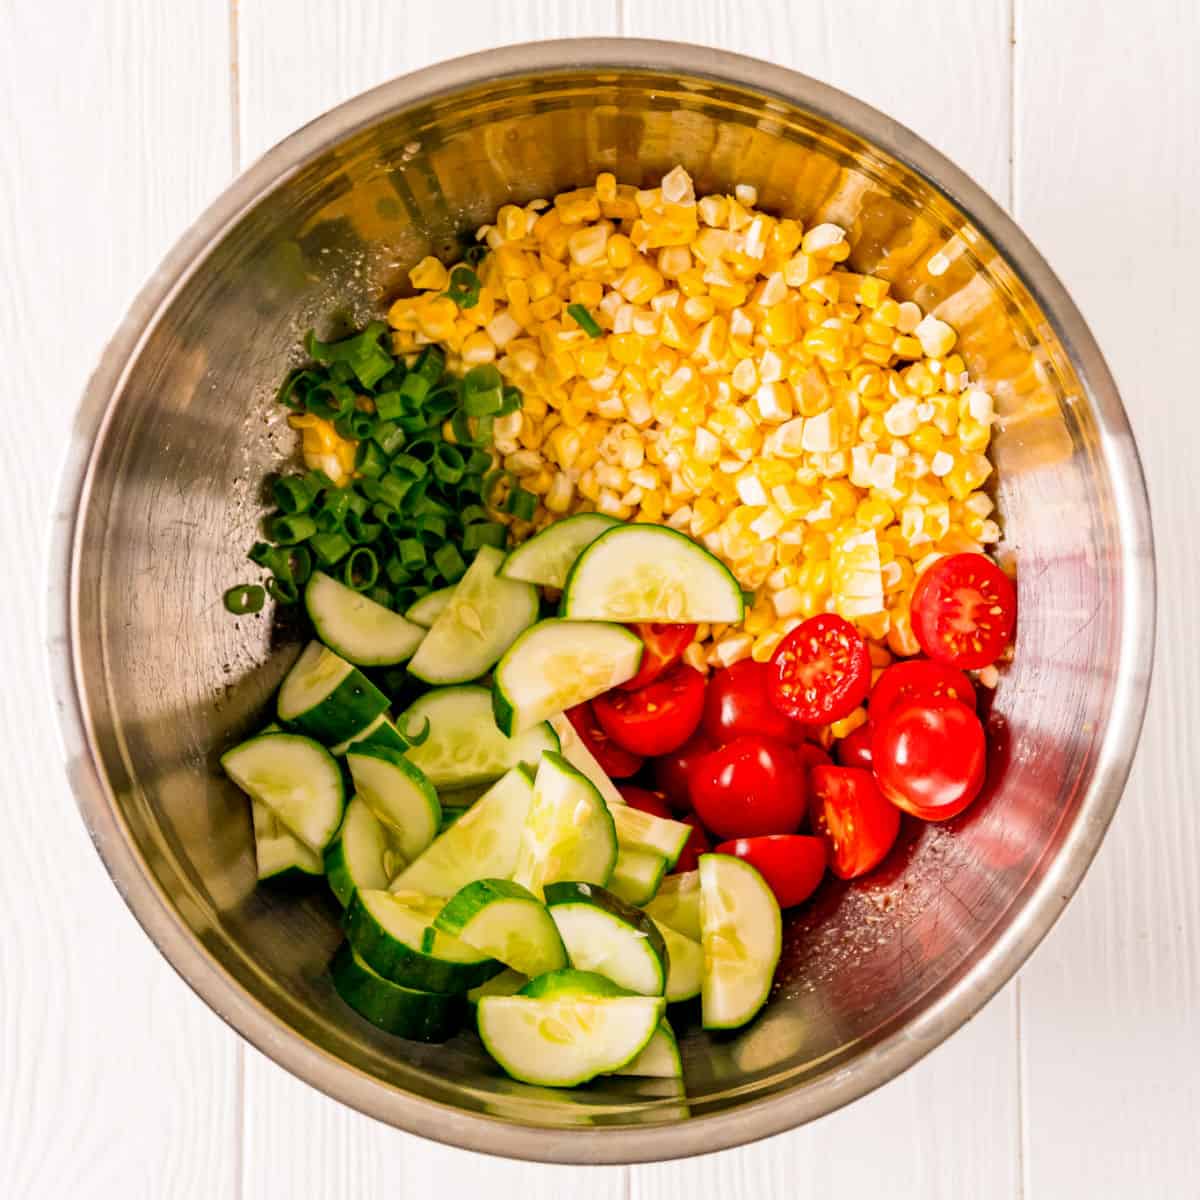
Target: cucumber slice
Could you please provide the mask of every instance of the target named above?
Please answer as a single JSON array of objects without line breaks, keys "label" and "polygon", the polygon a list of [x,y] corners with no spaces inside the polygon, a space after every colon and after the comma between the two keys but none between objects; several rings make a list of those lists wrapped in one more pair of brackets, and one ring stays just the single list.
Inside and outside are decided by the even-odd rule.
[{"label": "cucumber slice", "polygon": [[294,835],[264,802],[251,798],[251,807],[258,880],[262,881],[273,878],[320,875],[323,871],[322,858]]},{"label": "cucumber slice", "polygon": [[515,869],[523,831],[532,805],[534,788],[530,776],[517,767],[506,774],[395,879],[395,886],[443,897],[450,897],[477,878],[509,878]]},{"label": "cucumber slice", "polygon": [[421,1042],[442,1042],[455,1035],[463,1026],[469,1014],[468,1006],[463,996],[433,993],[404,987],[381,977],[356,955],[348,943],[342,943],[329,967],[335,990],[346,1003],[368,1021],[393,1035]]},{"label": "cucumber slice", "polygon": [[313,641],[306,648],[283,681],[277,697],[277,711],[280,722],[329,745],[345,741],[366,728],[388,707],[388,698],[355,667],[319,642]]},{"label": "cucumber slice", "polygon": [[642,995],[665,995],[668,967],[668,955],[663,937],[654,924],[642,911],[628,904],[605,888],[572,881],[546,884],[546,905],[561,935],[572,965],[578,969],[603,975],[623,989]]},{"label": "cucumber slice", "polygon": [[586,513],[557,521],[510,552],[501,570],[503,577],[562,590],[570,570],[582,551],[603,533],[621,523],[615,518],[598,513]]},{"label": "cucumber slice", "polygon": [[514,738],[509,738],[498,729],[493,718],[491,694],[487,689],[475,686],[458,686],[432,690],[420,698],[398,719],[399,729],[416,733],[429,721],[429,736],[423,743],[408,750],[407,758],[421,770],[436,788],[460,788],[480,783],[489,783],[519,763],[536,764],[544,750],[558,750],[558,738],[547,724],[536,725]]},{"label": "cucumber slice", "polygon": [[423,774],[399,750],[366,741],[354,745],[347,753],[346,760],[357,792],[374,814],[391,832],[404,858],[411,862],[429,846],[437,835],[441,817],[441,810],[436,791]]},{"label": "cucumber slice", "polygon": [[287,829],[314,851],[321,851],[334,837],[341,820],[344,803],[343,781],[337,762],[323,746],[310,738],[296,734],[271,733],[256,736],[226,752],[221,758],[223,768],[233,781],[253,799],[266,805]]},{"label": "cucumber slice", "polygon": [[524,887],[503,879],[481,879],[467,885],[451,898],[435,920],[434,927],[527,976],[535,976],[565,968],[568,962],[566,951],[556,925],[546,907]]},{"label": "cucumber slice", "polygon": [[492,546],[480,547],[473,562],[456,586],[450,602],[436,618],[408,667],[410,674],[430,684],[453,684],[475,679],[489,671],[523,631],[536,621],[539,604],[538,594],[532,585],[499,577],[498,572],[504,560],[504,553]]},{"label": "cucumber slice", "polygon": [[621,805],[625,802],[618,789],[585,744],[565,714],[559,713],[549,718],[549,724],[560,742],[559,749],[564,758],[594,784],[608,806]]},{"label": "cucumber slice", "polygon": [[487,996],[478,1001],[477,1028],[486,1049],[510,1076],[523,1082],[545,1086],[566,1087],[584,1083],[599,1074],[616,1071],[637,1058],[653,1036],[663,1015],[664,1001],[655,997],[573,995],[539,998],[519,994],[512,996]]},{"label": "cucumber slice", "polygon": [[493,706],[497,727],[510,736],[614,687],[636,674],[644,647],[638,636],[621,625],[548,619],[538,623],[521,635],[500,660],[493,678]]},{"label": "cucumber slice", "polygon": [[349,801],[336,841],[325,851],[324,866],[329,885],[343,907],[347,907],[357,889],[376,890],[385,889],[404,865],[404,859],[387,831],[361,796],[355,796]]},{"label": "cucumber slice", "polygon": [[580,620],[628,622],[687,622],[740,623],[745,612],[741,587],[729,569],[712,554],[683,534],[668,527],[645,524],[625,524],[602,535],[581,553],[566,582],[561,605],[562,616]]},{"label": "cucumber slice", "polygon": [[386,666],[401,663],[412,657],[426,634],[424,628],[320,571],[314,571],[305,587],[305,606],[318,636],[323,643],[349,662],[363,666]]},{"label": "cucumber slice", "polygon": [[656,927],[663,938],[668,954],[668,972],[665,994],[669,1004],[690,1000],[701,993],[704,967],[704,958],[701,943],[682,934],[663,923],[655,921]]},{"label": "cucumber slice", "polygon": [[616,996],[636,994],[622,988],[606,976],[596,972],[569,968],[547,973],[531,980],[520,991],[520,995],[541,999],[572,996]]},{"label": "cucumber slice", "polygon": [[443,806],[438,831],[439,836],[453,826],[467,811],[466,807],[459,808],[447,807]]},{"label": "cucumber slice", "polygon": [[675,864],[692,832],[691,827],[683,823],[644,812],[623,804],[613,809],[612,814],[620,847],[663,855],[671,866]]},{"label": "cucumber slice", "polygon": [[498,975],[466,993],[467,1000],[473,1007],[486,995],[508,996],[516,994],[522,990],[529,981],[526,976],[510,969],[506,969]]},{"label": "cucumber slice", "polygon": [[407,620],[426,629],[430,628],[449,603],[457,585],[453,584],[428,593],[411,605],[404,615]]},{"label": "cucumber slice", "polygon": [[352,899],[346,913],[345,929],[356,954],[376,972],[392,982],[424,991],[446,993],[465,992],[502,971],[502,965],[452,937],[433,930],[431,925],[442,905],[441,900],[410,893],[397,894],[380,890],[359,890]]},{"label": "cucumber slice", "polygon": [[682,1078],[682,1062],[677,1040],[669,1023],[664,1016],[647,1045],[635,1059],[611,1074],[663,1078]]},{"label": "cucumber slice", "polygon": [[747,862],[725,854],[703,854],[699,860],[702,942],[704,965],[702,988],[702,1022],[705,1029],[726,1029],[742,1027],[752,1019],[767,1001],[781,951],[782,918],[778,903],[760,873]]},{"label": "cucumber slice", "polygon": [[645,910],[657,923],[668,926],[697,942],[701,939],[700,898],[700,887],[699,872],[694,870],[668,876],[664,879],[654,899],[645,905]]},{"label": "cucumber slice", "polygon": [[363,729],[351,737],[330,747],[330,751],[336,756],[343,756],[351,746],[363,742],[367,742],[390,747],[400,751],[406,751],[409,745],[408,741],[402,737],[385,711]]},{"label": "cucumber slice", "polygon": [[618,855],[608,886],[609,890],[630,904],[644,905],[654,897],[668,868],[668,862],[666,858],[651,851],[634,849],[621,845],[618,834]]},{"label": "cucumber slice", "polygon": [[561,880],[573,880],[602,884],[610,878],[618,852],[612,818],[594,786],[555,752],[543,754],[535,779],[533,799],[520,841],[513,879],[540,898],[544,885]]}]

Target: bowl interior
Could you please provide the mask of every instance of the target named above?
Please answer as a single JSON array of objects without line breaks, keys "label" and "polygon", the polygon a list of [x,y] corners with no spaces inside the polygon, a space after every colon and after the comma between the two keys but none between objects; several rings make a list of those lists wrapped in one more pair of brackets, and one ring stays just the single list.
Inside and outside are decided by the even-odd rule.
[{"label": "bowl interior", "polygon": [[[73,574],[75,672],[95,759],[144,871],[214,963],[285,1028],[378,1087],[375,1114],[406,1123],[386,1101],[392,1088],[465,1112],[561,1131],[593,1125],[657,1125],[725,1113],[797,1088],[794,1121],[813,1114],[802,1098],[819,1080],[851,1069],[897,1030],[937,1040],[918,1020],[984,961],[1001,931],[1020,920],[1027,898],[1075,824],[1111,718],[1128,556],[1093,404],[1035,298],[981,228],[915,171],[819,111],[743,85],[649,69],[584,68],[518,73],[389,106],[376,98],[251,203],[209,242],[194,267],[156,310],[122,377],[94,449]],[[783,215],[844,224],[856,247],[850,266],[886,276],[899,297],[914,299],[956,325],[971,371],[994,396],[1002,419],[994,450],[1005,553],[1018,556],[1021,604],[1019,653],[995,695],[991,770],[985,798],[949,826],[910,826],[882,870],[856,886],[831,886],[788,923],[780,980],[764,1016],[737,1035],[704,1036],[693,1012],[682,1021],[687,1096],[654,1081],[612,1080],[564,1095],[507,1080],[468,1035],[436,1048],[389,1039],[361,1021],[332,994],[324,969],[339,938],[337,906],[319,885],[296,893],[256,887],[248,805],[217,768],[218,753],[261,723],[269,696],[297,653],[301,631],[285,619],[229,617],[220,594],[248,574],[244,554],[256,535],[264,473],[287,464],[295,442],[272,395],[310,325],[327,334],[378,311],[406,286],[406,269],[427,252],[446,252],[505,202],[550,196],[611,169],[623,182],[648,183],[681,162],[704,190],[754,183],[762,205]]]}]

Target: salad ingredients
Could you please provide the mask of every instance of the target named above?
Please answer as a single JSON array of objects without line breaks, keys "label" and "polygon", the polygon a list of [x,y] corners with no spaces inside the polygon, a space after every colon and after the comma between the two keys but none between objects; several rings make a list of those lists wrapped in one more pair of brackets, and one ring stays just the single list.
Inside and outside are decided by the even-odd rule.
[{"label": "salad ingredients", "polygon": [[805,813],[806,786],[803,774],[790,747],[772,739],[754,735],[743,735],[713,751],[696,763],[691,780],[690,795],[696,814],[707,828],[720,836],[728,838],[794,832],[800,825]]},{"label": "salad ingredients", "polygon": [[361,666],[382,666],[398,664],[412,657],[427,631],[398,613],[321,571],[314,571],[305,587],[304,603],[312,624],[322,642],[348,661]]},{"label": "salad ingredients", "polygon": [[637,623],[631,627],[643,642],[643,654],[638,673],[631,679],[620,685],[623,690],[636,691],[658,678],[665,670],[679,660],[694,639],[697,626],[692,624]]},{"label": "salad ingredients", "polygon": [[619,788],[621,796],[628,806],[642,812],[665,819],[669,819],[673,816],[662,793],[631,785],[624,785]]},{"label": "salad ingredients", "polygon": [[385,826],[377,818],[361,797],[355,795],[347,805],[342,823],[335,840],[324,853],[324,870],[331,889],[343,908],[348,906],[355,892],[360,889],[385,890],[403,864],[404,860]]},{"label": "salad ingredients", "polygon": [[402,751],[368,742],[355,743],[345,755],[357,795],[390,833],[404,858],[411,861],[430,845],[438,833],[442,812],[437,794],[425,775],[407,759]]},{"label": "salad ingredients", "polygon": [[744,734],[760,735],[791,743],[802,741],[807,735],[808,727],[788,717],[771,701],[771,670],[767,663],[744,660],[712,674],[706,696],[703,720],[704,732],[715,743],[724,743]]},{"label": "salad ingredients", "polygon": [[954,699],[969,706],[973,711],[976,707],[976,693],[969,679],[963,672],[939,662],[920,659],[914,659],[893,664],[884,670],[875,683],[870,694],[868,707],[871,721],[878,724],[894,707],[910,702],[926,702],[944,698]]},{"label": "salad ingredients", "polygon": [[[684,745],[673,751],[654,760],[654,778],[656,785],[674,812],[684,814],[691,810],[690,780],[696,762],[717,745],[700,729]],[[710,681],[709,688],[710,694],[714,684]]]},{"label": "salad ingredients", "polygon": [[826,871],[827,855],[825,843],[821,838],[804,835],[773,835],[738,839],[716,846],[716,853],[732,855],[749,863],[757,869],[774,893],[781,908],[793,907],[809,898],[819,885]]},{"label": "salad ingredients", "polygon": [[871,662],[865,641],[848,621],[836,614],[826,613],[808,619],[786,636],[775,650],[770,663],[770,696],[777,709],[792,719],[813,724],[826,724],[847,716],[867,697],[871,681]]},{"label": "salad ingredients", "polygon": [[834,747],[839,765],[864,768],[868,770],[872,768],[871,746],[874,729],[868,724],[864,724],[839,740]]},{"label": "salad ingredients", "polygon": [[885,798],[871,772],[860,768],[828,765],[815,767],[811,772],[810,818],[813,831],[827,841],[829,869],[841,879],[857,878],[876,867],[890,850],[898,835],[900,826],[900,811]]},{"label": "salad ingredients", "polygon": [[278,693],[276,711],[280,723],[321,741],[339,743],[360,733],[385,712],[388,706],[387,696],[356,668],[317,641],[313,641],[303,651],[283,681]]},{"label": "salad ingredients", "polygon": [[597,719],[591,701],[586,701],[567,710],[566,715],[579,737],[606,775],[613,779],[624,779],[635,775],[642,767],[644,760],[642,756],[620,746],[611,738]]},{"label": "salad ingredients", "polygon": [[594,715],[610,738],[620,747],[633,753],[648,757],[675,751],[687,742],[699,725],[705,702],[705,679],[698,671],[678,662],[657,679],[636,691],[616,689],[598,696],[591,702]]},{"label": "salad ingredients", "polygon": [[568,573],[584,549],[605,531],[621,523],[614,518],[598,513],[584,513],[557,522],[543,530],[511,552],[505,561],[502,574],[507,578],[562,590],[566,582]]},{"label": "salad ingredients", "polygon": [[693,813],[681,818],[682,823],[690,827],[691,832],[672,870],[682,872],[689,872],[697,869],[699,857],[711,849],[711,842],[699,818]]},{"label": "salad ingredients", "polygon": [[924,573],[913,592],[912,607],[912,629],[921,648],[929,657],[963,669],[982,668],[992,664],[1011,642],[1016,618],[1016,591],[1011,581],[992,560],[979,553],[961,553],[940,559]]}]

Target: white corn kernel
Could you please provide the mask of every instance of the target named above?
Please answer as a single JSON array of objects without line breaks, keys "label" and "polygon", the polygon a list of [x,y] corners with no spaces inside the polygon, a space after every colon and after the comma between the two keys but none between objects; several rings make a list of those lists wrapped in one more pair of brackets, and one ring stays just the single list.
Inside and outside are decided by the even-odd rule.
[{"label": "white corn kernel", "polygon": [[818,254],[842,242],[845,238],[845,229],[833,223],[823,223],[815,226],[807,231],[803,236],[801,247],[803,254],[808,255]]},{"label": "white corn kernel", "polygon": [[720,457],[720,441],[707,427],[697,427],[694,438],[693,455],[699,462],[711,465],[717,463]]},{"label": "white corn kernel", "polygon": [[990,425],[994,418],[994,405],[992,397],[987,392],[980,389],[971,389],[966,396],[968,412],[972,419],[982,425]]},{"label": "white corn kernel", "polygon": [[504,310],[497,313],[485,327],[485,331],[497,348],[502,349],[515,337],[521,333],[521,327],[508,311]]},{"label": "white corn kernel", "polygon": [[993,665],[988,665],[977,672],[977,679],[980,685],[990,690],[995,688],[998,684],[1000,678],[998,669]]},{"label": "white corn kernel", "polygon": [[986,493],[979,492],[971,494],[964,503],[964,507],[981,518],[989,517],[995,506],[993,500]]},{"label": "white corn kernel", "polygon": [[906,437],[917,431],[921,423],[917,413],[918,405],[913,397],[904,397],[891,405],[883,415],[883,423],[888,432],[895,437]]},{"label": "white corn kernel", "polygon": [[938,450],[933,456],[930,463],[930,470],[933,475],[939,478],[944,477],[953,469],[954,463],[953,456],[944,450]]},{"label": "white corn kernel", "polygon": [[734,195],[738,203],[748,208],[752,208],[756,206],[758,198],[757,188],[752,185],[741,183],[735,186]]},{"label": "white corn kernel", "polygon": [[[782,514],[776,509],[768,507],[765,512],[750,525],[750,530],[757,536],[765,540],[773,539],[780,531],[785,523]],[[767,547],[771,552],[773,558],[774,552],[772,547]]]},{"label": "white corn kernel", "polygon": [[803,594],[800,588],[793,586],[774,592],[770,598],[778,618],[785,619],[797,615],[803,609]]},{"label": "white corn kernel", "polygon": [[661,179],[661,193],[663,201],[668,203],[690,205],[695,203],[695,198],[693,182],[691,177],[681,165],[677,165]]},{"label": "white corn kernel", "polygon": [[776,272],[769,276],[763,286],[757,302],[764,308],[774,307],[787,298],[788,288],[781,272]]},{"label": "white corn kernel", "polygon": [[762,384],[755,393],[755,400],[763,420],[774,423],[786,421],[793,416],[791,386],[784,382],[770,382]]},{"label": "white corn kernel", "polygon": [[899,315],[896,327],[898,332],[905,335],[913,333],[921,322],[923,315],[919,305],[911,301],[904,301],[899,306]]},{"label": "white corn kernel", "polygon": [[754,325],[750,318],[743,309],[739,307],[732,310],[730,314],[730,333],[733,338],[748,338],[754,333]]},{"label": "white corn kernel", "polygon": [[760,480],[752,472],[745,472],[736,480],[736,488],[739,498],[743,504],[752,507],[765,507],[768,502],[767,494]]},{"label": "white corn kernel", "polygon": [[758,372],[754,361],[750,359],[742,359],[735,367],[731,375],[731,381],[734,388],[744,394],[748,394],[755,390],[758,382]]},{"label": "white corn kernel", "polygon": [[667,519],[667,525],[674,529],[682,531],[689,528],[692,520],[692,508],[688,505],[682,505],[671,514]]},{"label": "white corn kernel", "polygon": [[806,418],[804,422],[802,441],[803,449],[810,452],[823,453],[833,452],[837,445],[837,433],[834,409],[829,409],[822,413]]},{"label": "white corn kernel", "polygon": [[708,664],[704,645],[697,640],[688,645],[683,654],[683,661],[689,666],[703,673],[707,673]]},{"label": "white corn kernel", "polygon": [[773,348],[765,351],[760,358],[758,366],[758,376],[761,383],[766,384],[773,383],[784,379],[786,373],[783,359],[779,352]]},{"label": "white corn kernel", "polygon": [[958,336],[950,325],[928,314],[914,330],[914,334],[920,342],[924,353],[931,358],[941,358],[950,353]]},{"label": "white corn kernel", "polygon": [[564,472],[559,472],[555,476],[544,499],[545,506],[549,511],[560,514],[567,512],[574,493],[574,486],[570,478]]},{"label": "white corn kernel", "polygon": [[752,635],[744,633],[739,633],[725,638],[715,646],[713,653],[717,664],[726,668],[748,657],[751,651],[753,643]]}]

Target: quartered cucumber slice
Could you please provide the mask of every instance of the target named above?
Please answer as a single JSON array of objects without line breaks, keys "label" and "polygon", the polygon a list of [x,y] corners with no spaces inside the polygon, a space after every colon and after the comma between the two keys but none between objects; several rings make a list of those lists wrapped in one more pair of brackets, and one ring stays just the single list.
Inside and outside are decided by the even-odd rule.
[{"label": "quartered cucumber slice", "polygon": [[585,744],[565,714],[559,713],[549,718],[549,723],[560,743],[559,749],[564,758],[594,784],[608,806],[625,804],[624,799],[615,785]]},{"label": "quartered cucumber slice", "polygon": [[428,593],[413,603],[404,615],[407,620],[426,629],[430,628],[449,603],[457,585],[453,584]]},{"label": "quartered cucumber slice", "polygon": [[358,733],[342,742],[330,746],[330,751],[336,756],[344,755],[351,746],[361,742],[370,742],[403,751],[407,749],[409,744],[400,734],[386,712],[383,712]]},{"label": "quartered cucumber slice", "polygon": [[493,677],[493,706],[497,726],[510,736],[616,686],[636,674],[644,647],[640,638],[622,625],[549,619],[536,624],[521,635],[500,660]]},{"label": "quartered cucumber slice", "polygon": [[467,993],[467,1000],[473,1006],[477,1005],[480,999],[487,995],[508,996],[513,995],[521,991],[529,981],[527,977],[510,969],[506,969],[500,973]]},{"label": "quartered cucumber slice", "polygon": [[280,877],[321,875],[323,869],[322,858],[292,833],[266,804],[252,797],[251,804],[257,871],[259,881]]},{"label": "quartered cucumber slice", "polygon": [[782,920],[779,905],[760,873],[745,861],[725,854],[704,854],[699,859],[703,961],[702,1019],[705,1029],[737,1028],[749,1022],[766,1002],[781,951]]},{"label": "quartered cucumber slice", "polygon": [[723,563],[685,535],[668,527],[645,524],[626,524],[603,534],[582,551],[566,582],[561,609],[563,616],[579,620],[630,622],[692,622],[737,623],[743,619],[744,603],[739,583]]},{"label": "quartered cucumber slice", "polygon": [[360,890],[353,898],[346,912],[345,927],[352,946],[359,957],[384,978],[407,987],[440,993],[464,992],[500,972],[502,965],[452,937],[432,930],[432,922],[442,905],[441,900],[410,893],[397,894],[379,890]]},{"label": "quartered cucumber slice", "polygon": [[395,886],[447,898],[477,878],[509,878],[515,869],[522,836],[533,800],[533,784],[530,775],[520,768],[515,768],[506,774],[396,878]]},{"label": "quartered cucumber slice", "polygon": [[539,602],[536,589],[530,584],[502,578],[497,574],[506,556],[496,548],[484,545],[456,586],[450,602],[436,618],[407,669],[412,675],[430,684],[452,684],[476,679],[491,669],[522,632],[536,620]]},{"label": "quartered cucumber slice", "polygon": [[557,521],[510,552],[501,570],[503,577],[562,590],[572,566],[582,551],[605,531],[620,523],[616,518],[597,513],[586,513]]},{"label": "quartered cucumber slice", "polygon": [[618,1075],[640,1076],[662,1078],[682,1078],[682,1062],[677,1040],[665,1016],[647,1045],[637,1057],[625,1066],[611,1073]]},{"label": "quartered cucumber slice", "polygon": [[620,987],[642,995],[661,995],[665,993],[668,969],[668,955],[663,937],[652,921],[640,910],[626,903],[605,888],[571,881],[546,884],[545,890],[546,904],[558,928],[572,965],[581,970],[604,975]]},{"label": "quartered cucumber slice", "polygon": [[436,788],[457,788],[490,782],[521,762],[536,764],[544,750],[558,750],[558,738],[547,724],[535,725],[516,737],[510,739],[497,728],[492,712],[491,694],[486,688],[472,686],[459,686],[436,689],[419,698],[398,720],[399,729],[416,734],[429,722],[429,735],[421,745],[412,747],[407,753],[409,760],[419,767]]},{"label": "quartered cucumber slice", "polygon": [[663,938],[668,954],[668,972],[665,995],[669,1003],[682,1002],[693,998],[701,993],[703,977],[704,959],[700,942],[685,936],[664,923],[654,921],[656,927]]},{"label": "quartered cucumber slice", "polygon": [[650,851],[629,848],[621,845],[618,834],[618,854],[612,875],[607,886],[613,893],[630,904],[644,905],[654,897],[669,866],[666,858]]},{"label": "quartered cucumber slice", "polygon": [[616,984],[608,977],[595,972],[572,968],[551,972],[530,980],[521,991],[521,995],[539,999],[558,998],[569,996],[617,996],[634,994]]},{"label": "quartered cucumber slice", "polygon": [[559,931],[547,908],[526,888],[504,879],[481,879],[467,885],[451,898],[435,920],[434,927],[528,977],[566,968],[568,960]]},{"label": "quartered cucumber slice", "polygon": [[333,838],[341,821],[344,799],[342,775],[336,761],[324,747],[310,738],[294,734],[270,733],[254,737],[226,752],[221,759],[222,766],[233,781],[254,800],[266,805],[283,824],[313,851],[321,851]]},{"label": "quartered cucumber slice", "polygon": [[692,832],[691,827],[683,823],[644,812],[623,804],[612,809],[612,814],[619,844],[623,848],[646,851],[661,855],[672,865],[677,860]]},{"label": "quartered cucumber slice", "polygon": [[515,1079],[536,1085],[565,1087],[583,1083],[602,1073],[617,1071],[635,1059],[651,1040],[663,1016],[664,1002],[661,998],[641,996],[560,995],[544,999],[520,994],[512,996],[487,996],[478,1001],[477,1026],[485,1047],[504,1070]]},{"label": "quartered cucumber slice", "polygon": [[521,837],[513,879],[540,897],[546,884],[562,880],[573,880],[603,884],[610,878],[617,854],[617,845],[612,819],[596,788],[558,754],[549,751],[542,756],[535,779],[533,801]]},{"label": "quartered cucumber slice", "polygon": [[378,819],[361,796],[350,799],[337,838],[325,853],[324,866],[329,885],[343,907],[347,908],[356,890],[384,890],[403,867],[405,860],[383,824]]},{"label": "quartered cucumber slice", "polygon": [[441,817],[441,810],[436,792],[423,773],[406,758],[403,752],[368,741],[352,745],[346,756],[356,791],[375,815],[391,832],[406,861],[412,861],[429,846],[437,835]]},{"label": "quartered cucumber slice", "polygon": [[311,576],[305,590],[305,605],[319,639],[347,661],[363,666],[385,666],[404,662],[414,654],[427,632],[424,628],[320,571],[316,571]]},{"label": "quartered cucumber slice", "polygon": [[700,903],[700,880],[698,870],[666,876],[654,898],[645,905],[645,910],[656,922],[669,927],[698,942],[701,936]]},{"label": "quartered cucumber slice", "polygon": [[388,698],[355,667],[319,642],[313,641],[306,648],[283,681],[277,697],[277,711],[280,722],[326,744],[343,742],[366,728],[388,707]]},{"label": "quartered cucumber slice", "polygon": [[423,1042],[442,1042],[453,1036],[461,1029],[469,1013],[469,1007],[463,996],[434,993],[401,986],[380,976],[356,954],[348,943],[342,944],[329,967],[335,989],[345,1002],[368,1021],[395,1036]]}]

